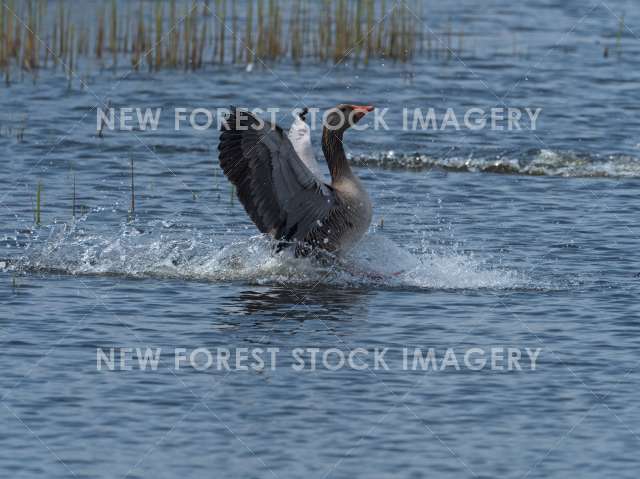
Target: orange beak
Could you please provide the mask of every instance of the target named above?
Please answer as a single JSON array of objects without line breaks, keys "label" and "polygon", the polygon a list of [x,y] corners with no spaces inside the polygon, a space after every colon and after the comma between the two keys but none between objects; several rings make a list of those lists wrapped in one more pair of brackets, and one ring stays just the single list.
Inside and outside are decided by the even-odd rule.
[{"label": "orange beak", "polygon": [[374,106],[367,106],[351,105],[352,110],[355,117],[354,116],[355,121],[358,121],[363,118],[366,114],[374,110]]},{"label": "orange beak", "polygon": [[352,105],[352,108],[354,112],[360,113],[363,115],[374,110],[374,106],[366,106]]}]

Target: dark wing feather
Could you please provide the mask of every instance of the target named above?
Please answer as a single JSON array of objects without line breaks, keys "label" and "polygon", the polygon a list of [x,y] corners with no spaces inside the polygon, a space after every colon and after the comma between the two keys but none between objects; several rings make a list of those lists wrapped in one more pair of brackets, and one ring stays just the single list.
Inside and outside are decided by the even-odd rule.
[{"label": "dark wing feather", "polygon": [[228,179],[236,186],[238,196],[249,216],[261,232],[267,233],[279,240],[305,242],[309,234],[318,228],[318,221],[322,222],[336,210],[339,201],[330,186],[318,181],[298,156],[284,131],[278,126],[261,121],[249,113],[233,108],[221,130],[219,149],[220,165]]},{"label": "dark wing feather", "polygon": [[304,238],[304,242],[299,244],[296,248],[296,254],[301,255],[306,255],[314,248],[318,247],[331,252],[336,252],[341,245],[341,240],[345,232],[353,228],[352,218],[347,215],[348,210],[338,196],[336,200],[336,205],[329,210],[327,214],[322,220],[316,221],[306,233]]}]

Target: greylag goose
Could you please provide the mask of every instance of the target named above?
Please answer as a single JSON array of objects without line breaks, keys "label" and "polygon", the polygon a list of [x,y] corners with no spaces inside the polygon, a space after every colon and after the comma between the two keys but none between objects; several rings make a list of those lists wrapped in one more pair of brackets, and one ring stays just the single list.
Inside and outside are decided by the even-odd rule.
[{"label": "greylag goose", "polygon": [[233,107],[221,129],[219,148],[219,163],[226,176],[236,188],[238,197],[250,218],[261,232],[268,234],[283,244],[294,244],[296,256],[305,256],[317,249],[340,255],[347,251],[361,239],[370,225],[372,214],[371,201],[361,182],[351,170],[343,146],[343,137],[346,130],[360,121],[374,107],[342,104],[328,111],[324,118],[322,148],[331,176],[330,184],[319,179],[301,159],[284,130],[277,125],[268,123],[246,111]]}]

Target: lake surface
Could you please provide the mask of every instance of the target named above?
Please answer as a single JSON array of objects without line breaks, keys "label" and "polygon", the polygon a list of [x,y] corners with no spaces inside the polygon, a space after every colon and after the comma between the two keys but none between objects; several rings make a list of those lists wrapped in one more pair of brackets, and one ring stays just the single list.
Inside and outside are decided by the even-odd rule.
[{"label": "lake surface", "polygon": [[[427,26],[439,31],[450,16],[467,26],[460,54],[418,59],[411,66],[377,60],[364,69],[346,61],[338,65],[219,67],[191,73],[82,72],[86,88],[77,81],[70,92],[62,73],[48,72],[1,89],[4,163],[0,179],[0,354],[3,373],[0,382],[0,472],[3,477],[361,477],[567,477],[638,476],[640,349],[638,188],[640,184],[639,94],[640,10],[633,2],[536,1],[523,4],[502,1],[429,4]],[[327,265],[276,254],[251,224],[217,165],[217,131],[172,128],[174,108],[269,107],[329,107],[341,102],[365,103],[388,109],[388,131],[349,131],[344,139],[374,204],[374,225],[356,250],[340,265]],[[535,131],[455,130],[402,131],[402,108],[464,111],[499,107],[542,108]],[[541,348],[535,370],[449,368],[425,371],[402,367],[403,348],[434,348],[439,361],[452,348],[460,359],[469,348]],[[174,349],[279,348],[278,367],[244,371],[174,367]],[[385,349],[389,369],[349,368],[296,371],[289,363],[295,348]],[[106,131],[98,138],[95,107],[108,100],[113,107],[163,108],[158,131]],[[97,348],[162,348],[158,370],[97,370]],[[129,222],[131,160],[135,168],[136,218]],[[34,207],[38,181],[42,186],[41,226],[34,227]],[[9,130],[27,124],[21,141]],[[622,13],[627,27],[616,38]],[[75,177],[76,215],[72,219]]]}]

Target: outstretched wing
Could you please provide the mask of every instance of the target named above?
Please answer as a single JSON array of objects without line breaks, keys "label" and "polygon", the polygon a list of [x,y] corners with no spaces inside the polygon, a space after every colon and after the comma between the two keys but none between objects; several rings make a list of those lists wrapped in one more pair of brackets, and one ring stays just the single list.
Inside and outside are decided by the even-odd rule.
[{"label": "outstretched wing", "polygon": [[335,210],[338,200],[331,187],[319,181],[299,158],[286,134],[279,126],[260,120],[251,114],[232,107],[231,112],[221,130],[219,149],[219,162],[226,176],[236,186],[238,196],[249,216],[261,232],[270,234],[276,239],[290,241],[305,241],[308,234],[317,228]]}]

